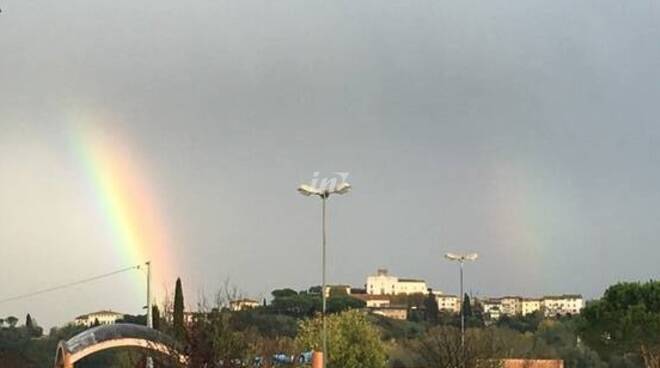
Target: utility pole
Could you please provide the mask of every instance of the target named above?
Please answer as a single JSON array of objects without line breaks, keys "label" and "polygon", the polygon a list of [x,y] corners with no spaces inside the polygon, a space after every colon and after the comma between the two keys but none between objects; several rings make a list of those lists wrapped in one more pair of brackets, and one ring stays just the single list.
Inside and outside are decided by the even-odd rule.
[{"label": "utility pole", "polygon": [[[152,311],[151,285],[151,262],[147,261],[145,264],[147,268],[147,328],[153,328]],[[153,359],[151,356],[147,356],[147,360],[146,362],[147,368],[153,368]]]},{"label": "utility pole", "polygon": [[327,340],[326,317],[326,201],[330,193],[326,193],[321,196],[322,200],[322,292],[322,341],[323,355],[324,353],[322,368],[326,368],[327,362],[329,356],[327,348]]},{"label": "utility pole", "polygon": [[[312,195],[320,197],[322,201],[322,284],[321,288],[322,306],[322,350],[321,368],[326,368],[329,355],[327,349],[327,336],[326,313],[326,286],[326,226],[326,202],[331,194],[347,194],[351,189],[351,185],[346,182],[344,182],[332,189],[320,189],[314,188],[308,185],[301,185],[297,190],[303,195],[308,196],[312,196]],[[316,363],[318,367],[318,360]]]},{"label": "utility pole", "polygon": [[148,261],[145,263],[147,267],[147,327],[152,328],[153,328],[152,314],[151,287],[151,263],[152,262]]},{"label": "utility pole", "polygon": [[461,368],[464,368],[465,360],[465,324],[464,297],[463,274],[464,261],[475,261],[478,257],[477,253],[462,254],[446,253],[445,258],[451,261],[455,261],[459,262],[460,266],[460,309],[461,331]]}]

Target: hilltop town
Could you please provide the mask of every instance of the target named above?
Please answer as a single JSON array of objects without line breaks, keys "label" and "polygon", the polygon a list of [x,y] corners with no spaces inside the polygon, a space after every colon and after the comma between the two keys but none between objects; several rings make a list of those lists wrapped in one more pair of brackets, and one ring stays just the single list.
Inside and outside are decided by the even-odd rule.
[{"label": "hilltop town", "polygon": [[[412,314],[421,312],[430,305],[437,305],[437,312],[441,314],[460,314],[461,299],[459,295],[448,294],[430,288],[425,280],[412,278],[400,277],[390,274],[387,269],[378,269],[375,274],[367,276],[363,288],[340,284],[326,285],[325,296],[341,296],[353,298],[363,302],[363,308],[368,312],[388,318],[406,321]],[[505,296],[481,298],[467,296],[472,309],[481,315],[486,323],[491,323],[503,317],[528,316],[539,312],[544,318],[557,318],[578,315],[586,304],[580,294],[563,294],[561,295],[547,295],[538,297],[522,296]],[[77,317],[71,322],[75,325],[91,326],[101,324],[110,324],[123,319],[125,314],[108,310],[102,310]],[[249,298],[237,298],[229,301],[227,308],[232,311],[239,311],[264,306],[267,302]],[[187,321],[192,321],[195,312],[189,311],[185,313]],[[428,304],[429,297],[435,302]],[[317,288],[310,288],[312,294]]]}]

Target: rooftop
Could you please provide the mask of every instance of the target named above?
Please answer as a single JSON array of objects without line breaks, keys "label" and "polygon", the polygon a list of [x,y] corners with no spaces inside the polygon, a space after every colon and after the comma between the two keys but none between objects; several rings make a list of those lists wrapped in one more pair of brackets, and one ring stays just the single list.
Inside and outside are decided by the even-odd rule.
[{"label": "rooftop", "polygon": [[102,310],[100,311],[94,312],[87,314],[81,315],[75,318],[76,320],[80,319],[84,319],[96,316],[105,315],[125,316],[124,315],[123,313],[119,313],[111,310]]},{"label": "rooftop", "polygon": [[420,279],[401,278],[400,278],[397,280],[400,282],[418,283],[425,283],[425,281]]},{"label": "rooftop", "polygon": [[582,299],[582,295],[578,294],[564,294],[562,295],[556,295],[544,296],[542,299],[558,300],[563,299]]}]

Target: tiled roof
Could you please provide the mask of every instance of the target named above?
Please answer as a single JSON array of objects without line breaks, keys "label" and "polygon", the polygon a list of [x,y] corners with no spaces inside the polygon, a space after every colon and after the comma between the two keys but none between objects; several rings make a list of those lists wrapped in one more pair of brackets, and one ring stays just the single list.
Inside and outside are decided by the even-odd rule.
[{"label": "tiled roof", "polygon": [[123,316],[124,314],[112,311],[113,310],[103,310],[99,311],[87,314],[81,315],[75,318],[76,320],[80,319],[84,319],[95,316],[100,315],[109,314],[117,316]]}]

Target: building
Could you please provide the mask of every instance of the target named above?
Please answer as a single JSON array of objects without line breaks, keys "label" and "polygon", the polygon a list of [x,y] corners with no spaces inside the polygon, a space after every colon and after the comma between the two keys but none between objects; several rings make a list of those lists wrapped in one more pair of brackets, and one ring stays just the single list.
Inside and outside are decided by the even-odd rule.
[{"label": "building", "polygon": [[502,363],[500,366],[503,368],[564,368],[564,361],[560,359],[502,359]]},{"label": "building", "polygon": [[387,306],[385,307],[371,308],[370,311],[374,314],[380,315],[388,318],[400,320],[407,320],[407,308],[402,306]]},{"label": "building", "polygon": [[395,276],[389,276],[387,269],[379,269],[376,275],[368,276],[367,279],[367,293],[371,295],[398,295],[405,294],[407,295],[420,293],[425,294],[427,291],[427,287],[424,280],[403,278],[399,278]]},{"label": "building", "polygon": [[124,314],[115,312],[110,310],[103,310],[83,315],[76,317],[73,322],[74,325],[90,327],[96,325],[101,325],[114,324],[118,320],[123,318]]},{"label": "building", "polygon": [[500,319],[502,312],[502,304],[500,299],[494,298],[486,299],[481,302],[483,309],[483,314],[492,320]]},{"label": "building", "polygon": [[500,298],[501,306],[501,313],[505,315],[514,316],[522,314],[522,298],[518,296],[506,296]]},{"label": "building", "polygon": [[365,302],[367,308],[371,308],[388,307],[391,305],[391,301],[389,297],[385,295],[380,295],[358,294],[351,294],[351,297],[361,300]]},{"label": "building", "polygon": [[532,314],[540,310],[541,310],[541,299],[535,298],[523,298],[521,303],[522,309],[522,314],[523,316],[527,315]]},{"label": "building", "polygon": [[459,297],[455,295],[442,294],[438,293],[440,294],[435,294],[437,306],[439,311],[454,313],[460,313],[460,301]]},{"label": "building", "polygon": [[243,299],[234,300],[230,301],[229,308],[230,310],[235,311],[239,311],[243,310],[250,309],[261,306],[261,305],[258,301],[250,299],[243,298]]},{"label": "building", "polygon": [[541,309],[543,310],[546,317],[564,316],[571,315],[576,315],[580,313],[584,306],[584,302],[581,295],[575,295],[565,294],[567,295],[551,296],[546,296],[541,299]]},{"label": "building", "polygon": [[327,285],[325,289],[325,294],[326,298],[330,298],[331,294],[336,295],[350,295],[351,293],[351,286],[349,285]]}]

